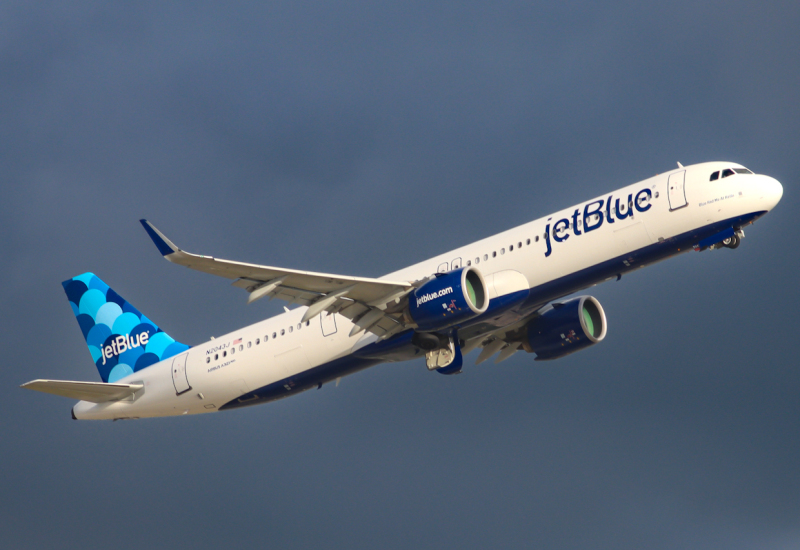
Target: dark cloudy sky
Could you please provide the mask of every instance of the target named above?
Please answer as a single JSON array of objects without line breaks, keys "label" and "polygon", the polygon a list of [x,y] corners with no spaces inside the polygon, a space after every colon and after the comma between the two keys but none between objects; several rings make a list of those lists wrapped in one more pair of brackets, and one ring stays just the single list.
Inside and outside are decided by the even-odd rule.
[{"label": "dark cloudy sky", "polygon": [[[800,130],[800,5],[795,1],[624,2],[22,2],[0,2],[0,254],[3,368],[0,374],[0,537],[5,548],[170,548],[231,547],[375,549],[509,548],[566,549],[800,548],[800,431],[798,194]],[[500,365],[474,365],[475,352],[460,377],[428,373],[421,362],[380,366],[282,402],[214,415],[124,422],[76,422],[70,419],[71,400],[18,389],[31,378],[99,380],[59,282],[91,270],[179,340],[192,344],[280,312],[279,302],[245,305],[246,294],[222,280],[165,263],[136,220],[146,216],[184,249],[248,262],[374,277],[676,166],[712,160],[733,160],[783,182],[785,196],[775,211],[752,227],[740,249],[687,254],[591,291],[605,306],[611,328],[604,343],[554,363],[535,363],[524,353]]]}]

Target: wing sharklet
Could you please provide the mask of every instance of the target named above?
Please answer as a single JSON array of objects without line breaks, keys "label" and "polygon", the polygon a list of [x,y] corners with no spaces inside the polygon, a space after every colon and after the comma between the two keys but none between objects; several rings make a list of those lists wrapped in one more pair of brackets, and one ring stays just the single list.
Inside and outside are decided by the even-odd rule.
[{"label": "wing sharklet", "polygon": [[145,219],[141,219],[140,222],[158,249],[164,257],[166,257],[181,250],[156,228],[151,223]]}]

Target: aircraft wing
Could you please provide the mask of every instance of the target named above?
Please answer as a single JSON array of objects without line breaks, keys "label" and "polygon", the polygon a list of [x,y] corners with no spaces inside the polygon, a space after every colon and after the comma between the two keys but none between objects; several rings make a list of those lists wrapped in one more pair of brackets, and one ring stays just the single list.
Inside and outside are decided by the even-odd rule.
[{"label": "aircraft wing", "polygon": [[67,381],[55,380],[44,380],[38,379],[23,384],[19,387],[95,403],[100,403],[110,401],[118,401],[131,396],[143,388],[143,384],[122,384],[95,382]]},{"label": "aircraft wing", "polygon": [[180,249],[149,222],[144,219],[140,221],[162,255],[170,262],[196,270],[234,280],[233,285],[244,289],[250,294],[248,304],[263,297],[278,298],[309,307],[303,318],[304,322],[322,312],[338,313],[352,320],[356,325],[352,334],[365,330],[385,338],[409,328],[401,313],[403,302],[407,294],[415,289],[415,285],[409,282],[399,282],[302,271],[237,262],[189,253]]},{"label": "aircraft wing", "polygon": [[523,342],[526,336],[526,325],[539,315],[538,311],[525,317],[510,325],[490,331],[479,331],[475,334],[464,334],[465,341],[461,347],[461,352],[465,355],[480,347],[481,351],[474,364],[480,364],[497,354],[494,363],[497,364],[509,358],[517,352],[523,349]]}]

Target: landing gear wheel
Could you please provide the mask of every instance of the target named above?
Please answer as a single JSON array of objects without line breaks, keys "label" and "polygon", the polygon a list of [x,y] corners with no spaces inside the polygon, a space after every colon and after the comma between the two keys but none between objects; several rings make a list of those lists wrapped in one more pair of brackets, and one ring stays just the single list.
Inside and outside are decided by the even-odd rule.
[{"label": "landing gear wheel", "polygon": [[440,340],[437,335],[429,333],[415,333],[412,337],[412,342],[414,345],[427,352],[434,350],[440,347]]},{"label": "landing gear wheel", "polygon": [[730,239],[726,239],[722,242],[724,246],[730,249],[737,249],[740,244],[740,238],[736,235],[734,235],[729,238]]}]

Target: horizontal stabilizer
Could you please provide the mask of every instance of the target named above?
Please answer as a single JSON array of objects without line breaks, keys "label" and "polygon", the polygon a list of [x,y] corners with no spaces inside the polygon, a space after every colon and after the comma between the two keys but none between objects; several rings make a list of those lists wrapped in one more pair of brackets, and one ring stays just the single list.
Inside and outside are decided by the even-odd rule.
[{"label": "horizontal stabilizer", "polygon": [[118,401],[130,397],[143,388],[143,384],[123,384],[92,382],[49,380],[43,380],[39,379],[25,383],[19,387],[62,396],[74,399],[96,403],[111,401]]}]

